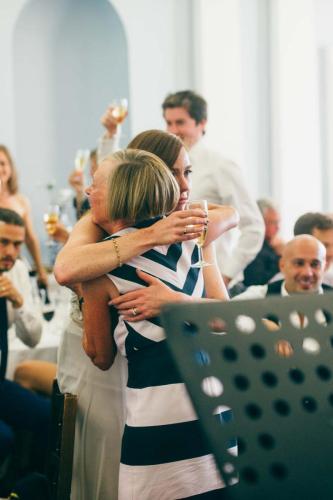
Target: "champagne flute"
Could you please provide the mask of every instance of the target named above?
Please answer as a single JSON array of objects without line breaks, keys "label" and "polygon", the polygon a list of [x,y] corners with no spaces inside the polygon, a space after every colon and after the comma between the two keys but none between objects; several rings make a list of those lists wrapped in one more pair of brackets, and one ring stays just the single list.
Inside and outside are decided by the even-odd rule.
[{"label": "champagne flute", "polygon": [[90,150],[78,149],[75,158],[75,170],[79,172],[83,172],[89,160],[90,156]]},{"label": "champagne flute", "polygon": [[122,98],[118,99],[114,99],[111,104],[112,110],[112,115],[118,125],[122,123],[125,119],[127,115],[128,111],[128,100],[125,98]]},{"label": "champagne flute", "polygon": [[56,242],[50,237],[56,232],[57,228],[57,224],[59,220],[60,210],[60,209],[59,205],[55,204],[50,204],[47,210],[44,214],[44,221],[46,230],[48,234],[48,239],[46,243],[46,245],[51,246],[56,245]]},{"label": "champagne flute", "polygon": [[[195,263],[190,266],[192,267],[197,268],[201,268],[212,265],[210,263],[206,262],[203,258],[202,252],[202,248],[204,244],[207,232],[207,228],[206,225],[198,238],[197,237],[197,241],[199,256],[199,260]],[[208,205],[207,200],[192,200],[185,205],[187,210],[199,209],[204,210],[207,214],[208,210]]]}]

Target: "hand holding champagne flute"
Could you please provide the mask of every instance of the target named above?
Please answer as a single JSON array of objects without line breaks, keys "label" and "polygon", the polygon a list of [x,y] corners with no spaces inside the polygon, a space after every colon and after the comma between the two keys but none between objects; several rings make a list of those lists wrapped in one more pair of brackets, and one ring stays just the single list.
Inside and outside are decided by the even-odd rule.
[{"label": "hand holding champagne flute", "polygon": [[[207,228],[206,225],[198,238],[197,237],[197,242],[199,253],[199,258],[198,262],[194,263],[191,267],[200,268],[205,267],[211,265],[211,264],[205,261],[204,261],[202,253],[202,248],[204,244],[207,232]],[[187,210],[198,209],[198,208],[205,211],[207,214],[208,212],[208,205],[207,200],[196,200],[189,202],[185,205]]]},{"label": "hand holding champagne flute", "polygon": [[46,244],[49,246],[53,245],[54,243],[53,239],[49,237],[55,233],[57,228],[57,224],[59,220],[60,209],[59,205],[55,204],[50,204],[47,211],[44,215],[44,221],[46,230],[49,236],[48,240],[47,240]]},{"label": "hand holding champagne flute", "polygon": [[120,99],[116,99],[112,101],[111,106],[111,113],[118,125],[122,123],[125,119],[127,115],[128,111],[128,101],[125,97]]},{"label": "hand holding champagne flute", "polygon": [[90,151],[89,150],[85,150],[79,149],[76,154],[75,159],[75,170],[78,172],[83,172],[89,160],[90,155]]}]

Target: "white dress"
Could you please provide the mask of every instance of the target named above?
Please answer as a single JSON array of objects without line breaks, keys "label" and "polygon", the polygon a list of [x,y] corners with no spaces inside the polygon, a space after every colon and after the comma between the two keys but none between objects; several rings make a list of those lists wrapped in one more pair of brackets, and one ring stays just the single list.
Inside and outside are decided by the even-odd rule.
[{"label": "white dress", "polygon": [[71,317],[63,336],[58,355],[58,382],[61,391],[78,395],[78,410],[76,423],[71,500],[117,500],[121,440],[125,419],[125,409],[123,397],[127,379],[127,369],[126,362],[122,356],[117,355],[113,365],[108,371],[103,371],[95,367],[82,348],[82,316],[78,307],[77,296],[73,294],[72,303]]}]

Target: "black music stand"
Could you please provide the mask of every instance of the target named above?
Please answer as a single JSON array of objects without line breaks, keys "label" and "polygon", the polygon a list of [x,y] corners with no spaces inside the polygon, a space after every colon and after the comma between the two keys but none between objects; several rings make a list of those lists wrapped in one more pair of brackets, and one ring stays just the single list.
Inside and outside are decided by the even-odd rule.
[{"label": "black music stand", "polygon": [[[329,293],[322,295],[297,296],[254,300],[165,306],[162,317],[170,349],[187,388],[224,481],[229,485],[238,475],[239,483],[226,489],[224,498],[242,500],[333,500],[333,295]],[[224,406],[232,409],[233,419],[229,422],[221,422],[217,415]],[[237,458],[227,451],[227,442],[237,436],[239,451]],[[268,317],[276,323],[276,331],[269,331],[261,320]]]}]

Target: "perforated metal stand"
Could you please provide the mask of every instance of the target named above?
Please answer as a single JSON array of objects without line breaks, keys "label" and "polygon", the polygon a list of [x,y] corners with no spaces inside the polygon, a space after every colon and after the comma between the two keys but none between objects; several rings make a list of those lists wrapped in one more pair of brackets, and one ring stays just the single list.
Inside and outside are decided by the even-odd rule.
[{"label": "perforated metal stand", "polygon": [[[326,294],[319,296],[303,296],[193,305],[170,305],[163,310],[162,319],[171,351],[187,387],[224,481],[229,485],[238,474],[239,481],[237,485],[227,487],[224,498],[247,500],[333,500],[333,295]],[[227,442],[237,436],[239,452],[237,458],[227,452]],[[222,422],[218,415],[226,406],[232,409],[233,419],[229,422]],[[276,325],[275,331],[270,331],[261,319],[271,317]]]}]

